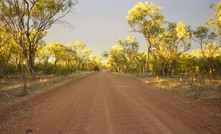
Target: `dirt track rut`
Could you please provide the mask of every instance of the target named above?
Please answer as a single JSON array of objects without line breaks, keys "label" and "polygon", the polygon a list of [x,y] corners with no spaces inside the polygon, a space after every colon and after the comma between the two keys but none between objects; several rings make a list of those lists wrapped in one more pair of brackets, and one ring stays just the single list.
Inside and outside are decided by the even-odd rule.
[{"label": "dirt track rut", "polygon": [[83,133],[108,134],[136,133],[159,134],[198,134],[221,133],[221,116],[220,112],[214,110],[201,103],[195,103],[195,101],[176,94],[169,93],[165,91],[154,90],[153,88],[138,81],[118,74],[113,74],[109,72],[102,71],[77,81],[71,82],[52,90],[53,92],[47,93],[38,98],[34,99],[18,108],[17,110],[23,112],[16,112],[16,110],[11,114],[8,114],[7,117],[0,117],[0,133],[6,133],[21,134],[25,133],[54,134],[58,133],[67,134]]}]

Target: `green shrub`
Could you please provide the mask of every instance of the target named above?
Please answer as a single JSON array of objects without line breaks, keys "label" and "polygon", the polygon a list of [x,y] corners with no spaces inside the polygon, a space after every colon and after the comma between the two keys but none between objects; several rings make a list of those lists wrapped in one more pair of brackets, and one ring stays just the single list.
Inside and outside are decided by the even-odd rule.
[{"label": "green shrub", "polygon": [[100,71],[100,69],[98,65],[97,65],[93,67],[93,71]]}]

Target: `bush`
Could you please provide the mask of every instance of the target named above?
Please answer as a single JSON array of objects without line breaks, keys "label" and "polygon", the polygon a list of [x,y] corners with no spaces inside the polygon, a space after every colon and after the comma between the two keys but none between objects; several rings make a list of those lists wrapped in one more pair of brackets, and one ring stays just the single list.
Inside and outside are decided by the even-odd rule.
[{"label": "bush", "polygon": [[73,73],[77,70],[75,68],[71,68],[69,69],[65,67],[60,67],[62,68],[57,68],[55,74],[62,75],[71,74],[69,73]]},{"label": "bush", "polygon": [[61,75],[68,74],[76,72],[76,68],[72,67],[73,68],[69,68],[61,66],[56,66],[56,67],[53,65],[48,65],[48,67],[42,71],[46,74],[52,74]]},{"label": "bush", "polygon": [[93,67],[93,71],[100,71],[100,69],[98,65],[97,65]]},{"label": "bush", "polygon": [[0,78],[4,78],[4,76],[0,71]]},{"label": "bush", "polygon": [[46,74],[52,74],[56,72],[56,69],[54,65],[49,65],[42,71]]},{"label": "bush", "polygon": [[8,74],[14,74],[18,72],[18,70],[17,70],[15,65],[9,64],[8,69]]}]

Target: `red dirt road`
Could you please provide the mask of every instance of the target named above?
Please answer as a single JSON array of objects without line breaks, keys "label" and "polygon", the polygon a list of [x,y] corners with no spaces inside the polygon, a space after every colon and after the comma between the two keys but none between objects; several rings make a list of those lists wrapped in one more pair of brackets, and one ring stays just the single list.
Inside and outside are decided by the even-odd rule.
[{"label": "red dirt road", "polygon": [[97,134],[116,134],[129,133],[133,134],[137,133],[156,134],[198,134],[221,133],[221,113],[201,103],[197,103],[191,99],[164,91],[154,90],[153,87],[146,85],[139,81],[118,74],[114,74],[104,71],[102,71],[79,80],[68,83],[32,99],[16,108],[8,114],[0,116],[0,133],[20,134],[27,133],[52,134],[92,133]]}]

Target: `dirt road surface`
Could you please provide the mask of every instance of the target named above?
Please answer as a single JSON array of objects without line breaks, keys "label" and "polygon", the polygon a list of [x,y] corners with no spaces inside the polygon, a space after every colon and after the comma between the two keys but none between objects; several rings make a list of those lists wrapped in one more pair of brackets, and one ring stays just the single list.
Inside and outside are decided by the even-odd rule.
[{"label": "dirt road surface", "polygon": [[46,93],[30,99],[26,102],[24,102],[7,111],[2,111],[0,118],[0,134],[22,134],[26,133],[45,134],[82,134],[86,133],[91,134],[140,134],[138,133],[147,134],[210,134],[221,133],[221,113],[213,108],[186,97],[164,91],[156,90],[152,87],[144,84],[140,81],[125,76],[104,71],[102,71],[76,81],[71,82],[53,89]]}]

